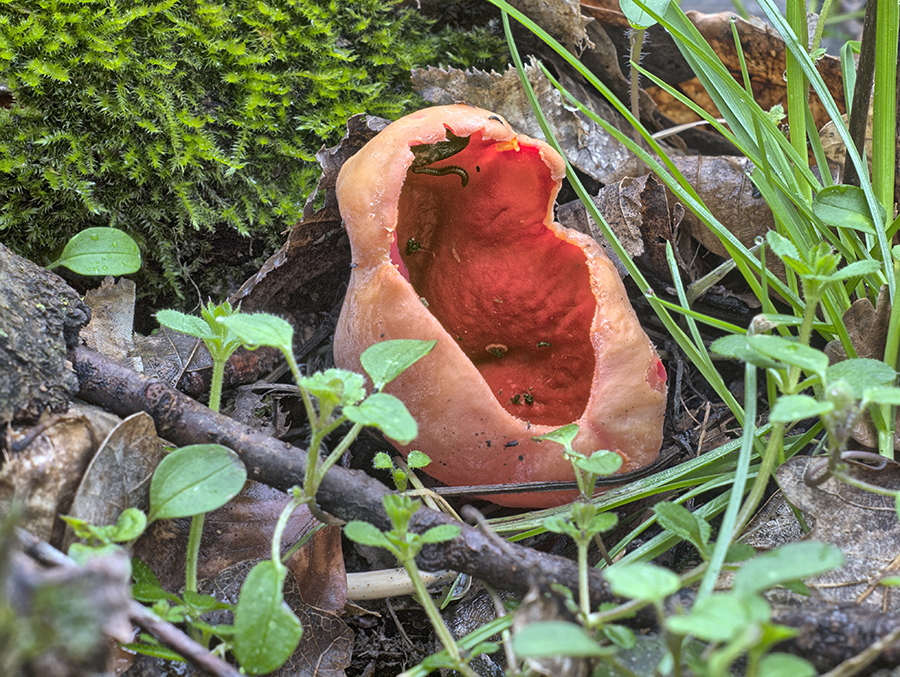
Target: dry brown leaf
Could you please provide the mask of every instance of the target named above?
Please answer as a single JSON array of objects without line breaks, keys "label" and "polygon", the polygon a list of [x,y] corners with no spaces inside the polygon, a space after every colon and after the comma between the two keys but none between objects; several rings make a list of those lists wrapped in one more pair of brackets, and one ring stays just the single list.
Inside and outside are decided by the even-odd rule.
[{"label": "dry brown leaf", "polygon": [[[879,292],[877,306],[873,306],[870,300],[866,298],[856,300],[843,314],[842,320],[858,357],[882,360],[884,355],[890,319],[891,305],[888,289],[885,285]],[[854,425],[852,436],[859,444],[869,448],[876,448],[878,444],[877,433],[870,417],[866,415]],[[825,351],[832,364],[847,359],[847,354],[839,339],[834,339],[825,346]],[[900,450],[900,412],[898,410],[894,436],[894,450]]]},{"label": "dry brown leaf", "polygon": [[[671,241],[684,211],[680,208],[670,210],[665,187],[652,174],[635,178],[627,178],[602,188],[593,201],[631,257],[637,260],[644,270],[658,278],[670,279],[665,252],[666,242]],[[560,206],[557,210],[557,218],[561,224],[591,235],[602,245],[613,260],[619,265],[616,255],[606,247],[605,240],[579,200]]]},{"label": "dry brown leaf", "polygon": [[[897,545],[900,540],[900,528],[893,498],[863,490],[833,478],[816,487],[806,486],[804,476],[810,464],[821,462],[822,458],[803,457],[788,460],[777,470],[777,478],[786,499],[802,511],[813,524],[809,539],[832,544],[844,552],[847,561],[841,568],[809,579],[806,583],[826,602],[855,602],[895,612],[900,608],[900,597],[890,588],[877,585],[881,577],[896,574],[900,566],[900,552]],[[892,491],[900,490],[900,464],[886,459],[886,468],[878,470],[856,463],[849,464],[848,474],[859,480]]]},{"label": "dry brown leaf", "polygon": [[[120,422],[108,435],[93,458],[78,487],[67,513],[97,526],[114,525],[119,516],[126,508],[133,507],[144,510],[149,509],[149,487],[152,474],[164,455],[161,440],[157,437],[154,421],[147,413],[139,412]],[[76,539],[70,528],[64,539],[64,551]]]},{"label": "dry brown leaf", "polygon": [[91,309],[91,322],[80,332],[80,337],[88,347],[138,371],[143,371],[140,357],[134,354],[133,332],[136,283],[126,278],[117,279],[108,275],[98,288],[88,290],[85,294],[84,301]]},{"label": "dry brown leaf", "polygon": [[22,526],[40,538],[60,547],[66,525],[57,516],[67,513],[79,482],[102,441],[119,422],[117,417],[97,407],[75,401],[67,413],[54,416],[35,429],[29,428],[11,429],[7,438],[10,448],[27,443],[21,451],[4,453],[3,463],[0,467],[0,511],[5,512],[12,501],[19,500],[25,507],[25,519]]},{"label": "dry brown leaf", "polygon": [[292,605],[304,625],[304,635],[292,662],[292,675],[335,677],[343,674],[343,669],[350,665],[354,633],[339,616],[347,601],[347,586],[341,542],[341,528],[336,526],[329,526],[316,533],[309,544],[296,553],[287,564],[295,579],[297,594],[302,604]]},{"label": "dry brown leaf", "polygon": [[[740,241],[747,247],[752,247],[757,237],[764,236],[767,231],[774,228],[774,217],[765,200],[757,193],[749,177],[754,165],[747,158],[724,156],[713,157],[703,156],[685,156],[672,159],[715,217]],[[720,240],[691,212],[686,212],[681,224],[682,229],[712,252],[724,258],[730,258]]]},{"label": "dry brown leaf", "polygon": [[[464,102],[502,115],[517,131],[538,138],[545,138],[522,88],[516,70],[510,67],[504,74],[489,73],[475,69],[466,71],[430,67],[411,71],[414,88],[430,103],[440,105]],[[616,173],[623,176],[623,167],[630,167],[630,173],[636,173],[637,164],[630,152],[614,138],[587,117],[563,104],[561,95],[540,72],[533,62],[526,66],[526,72],[556,137],[566,152],[568,160],[581,171],[602,183],[608,183]],[[630,133],[630,129],[610,105],[590,94],[588,90],[563,74],[560,78],[562,84],[599,117],[613,124],[624,133]]]},{"label": "dry brown leaf", "polygon": [[543,28],[573,53],[578,54],[586,47],[592,46],[585,31],[585,26],[591,19],[582,16],[580,0],[512,0],[511,4]]}]

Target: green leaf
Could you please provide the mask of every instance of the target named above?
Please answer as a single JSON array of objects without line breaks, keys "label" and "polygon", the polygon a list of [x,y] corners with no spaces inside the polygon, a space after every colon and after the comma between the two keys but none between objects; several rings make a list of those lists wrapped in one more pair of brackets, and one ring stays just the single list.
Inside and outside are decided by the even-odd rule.
[{"label": "green leaf", "polygon": [[150,488],[150,521],[198,515],[219,508],[240,492],[247,478],[246,468],[241,460],[232,450],[220,445],[210,444],[186,446],[176,450],[162,460],[153,475]]},{"label": "green leaf", "polygon": [[362,375],[342,369],[331,368],[300,379],[300,385],[308,391],[319,400],[335,406],[339,405],[344,406],[356,404],[365,397],[364,379]]},{"label": "green leaf", "polygon": [[[632,27],[636,29],[642,29],[650,27],[658,23],[645,9],[641,7],[633,0],[620,0],[620,8],[622,12],[628,20]],[[641,3],[653,10],[657,15],[664,15],[669,4],[670,0],[647,0]]]},{"label": "green leaf", "polygon": [[807,274],[811,272],[808,264],[804,261],[799,252],[791,241],[773,230],[766,232],[766,241],[774,253],[798,272],[802,274]]},{"label": "green leaf", "polygon": [[409,444],[418,434],[417,424],[402,402],[394,396],[379,392],[371,395],[358,405],[348,406],[343,409],[343,413],[353,422],[378,428],[388,437],[402,444]]},{"label": "green leaf", "polygon": [[135,540],[142,535],[147,525],[147,517],[143,511],[133,507],[125,509],[119,517],[114,528],[110,533],[110,539],[116,542],[126,542]]},{"label": "green leaf", "polygon": [[794,365],[824,378],[829,362],[828,357],[824,352],[780,336],[768,335],[752,335],[747,337],[749,345],[753,348],[772,358]]},{"label": "green leaf", "polygon": [[844,554],[837,548],[828,544],[811,541],[805,541],[784,545],[746,561],[735,574],[733,586],[734,593],[742,595],[751,595],[788,582],[801,580],[836,568],[844,564]]},{"label": "green leaf", "polygon": [[389,548],[391,544],[385,534],[375,526],[367,522],[355,520],[346,524],[344,528],[344,535],[351,540],[364,545],[376,547]]},{"label": "green leaf", "polygon": [[783,653],[769,653],[760,659],[758,674],[768,677],[813,677],[819,674],[812,664],[805,660],[797,656]]},{"label": "green leaf", "polygon": [[393,469],[393,462],[390,455],[385,452],[377,452],[373,459],[373,468],[378,469]]},{"label": "green leaf", "polygon": [[718,594],[699,600],[688,614],[668,617],[665,621],[666,629],[680,635],[692,635],[703,640],[713,642],[728,642],[739,636],[752,620],[747,605],[747,599],[752,599],[761,602],[760,598],[744,598],[730,594]]},{"label": "green leaf", "polygon": [[536,658],[560,656],[583,657],[606,656],[616,652],[613,647],[601,647],[584,628],[576,624],[563,621],[541,621],[525,626],[513,636],[513,647],[516,654],[526,658]]},{"label": "green leaf", "polygon": [[826,383],[832,383],[839,380],[844,380],[853,390],[856,397],[862,397],[862,393],[872,386],[886,386],[892,384],[896,376],[896,372],[882,361],[868,358],[856,358],[845,360],[828,367],[826,374]]},{"label": "green leaf", "polygon": [[60,266],[64,266],[81,275],[124,275],[136,272],[141,267],[141,256],[137,243],[128,235],[119,229],[104,227],[97,227],[84,229],[70,239],[59,258],[47,267],[51,269]]},{"label": "green leaf", "polygon": [[426,341],[406,339],[396,339],[373,344],[360,354],[360,361],[364,369],[371,379],[376,390],[381,389],[417,361],[429,353],[438,341]]},{"label": "green leaf", "polygon": [[840,228],[849,228],[874,235],[875,231],[870,209],[863,190],[857,186],[847,185],[834,185],[823,188],[814,197],[812,206],[814,214],[827,225]]},{"label": "green leaf", "polygon": [[419,537],[423,543],[430,544],[439,543],[451,540],[459,536],[461,530],[459,526],[450,524],[445,524],[432,527],[422,534]]},{"label": "green leaf", "polygon": [[778,398],[770,413],[769,420],[773,422],[780,422],[785,423],[820,416],[831,412],[834,408],[834,404],[829,401],[820,401],[808,395],[786,395]]},{"label": "green leaf", "polygon": [[542,521],[542,526],[547,530],[554,533],[574,535],[578,535],[578,530],[571,522],[569,515],[559,514],[546,516]]},{"label": "green leaf", "polygon": [[713,342],[710,347],[713,352],[749,363],[760,368],[771,369],[783,368],[784,364],[772,359],[759,351],[752,348],[749,343],[746,335],[736,335],[723,336]]},{"label": "green leaf", "polygon": [[79,565],[84,565],[91,559],[103,557],[122,552],[122,547],[112,543],[108,543],[97,546],[92,546],[79,543],[72,543],[67,554]]},{"label": "green leaf", "polygon": [[605,575],[613,592],[619,595],[644,602],[660,602],[670,595],[675,593],[680,587],[679,577],[672,571],[655,565],[643,563],[634,563],[625,565],[615,565],[605,570]]},{"label": "green leaf", "polygon": [[576,423],[571,423],[542,435],[531,438],[536,441],[541,441],[545,440],[554,442],[562,445],[565,451],[570,454],[574,454],[572,444],[579,431],[579,427]]},{"label": "green leaf", "polygon": [[602,626],[602,632],[604,636],[621,649],[629,650],[635,648],[637,644],[636,636],[633,630],[625,626],[612,624]]},{"label": "green leaf", "polygon": [[882,263],[873,259],[865,259],[848,264],[826,278],[831,281],[838,281],[848,279],[855,277],[860,277],[878,272],[882,269]]},{"label": "green leaf", "polygon": [[156,319],[161,325],[173,330],[201,339],[212,339],[217,337],[209,326],[206,321],[196,316],[186,314],[182,312],[170,309],[164,309],[156,312]]},{"label": "green leaf", "polygon": [[234,617],[234,653],[244,671],[250,674],[262,674],[276,670],[291,656],[298,645],[303,633],[303,629],[297,617],[284,602],[282,590],[287,568],[270,560],[265,560],[253,568],[242,586]]},{"label": "green leaf", "polygon": [[285,320],[276,316],[264,313],[242,314],[244,313],[217,318],[218,321],[227,326],[240,340],[244,345],[252,349],[261,346],[268,346],[277,348],[284,352],[290,352],[293,348],[293,327]]},{"label": "green leaf", "polygon": [[654,505],[654,511],[657,516],[657,521],[663,528],[693,544],[704,558],[708,556],[711,531],[710,524],[704,519],[696,515],[680,504],[665,502]]},{"label": "green leaf", "polygon": [[866,389],[863,394],[863,398],[870,403],[896,406],[900,406],[900,388],[894,387],[883,386]]},{"label": "green leaf", "polygon": [[431,458],[423,452],[418,450],[411,450],[408,455],[407,460],[407,467],[417,469],[427,467],[431,462]]},{"label": "green leaf", "polygon": [[614,452],[606,450],[598,450],[587,458],[577,458],[573,461],[575,466],[584,471],[595,475],[604,476],[613,475],[620,469],[623,462],[623,458]]}]

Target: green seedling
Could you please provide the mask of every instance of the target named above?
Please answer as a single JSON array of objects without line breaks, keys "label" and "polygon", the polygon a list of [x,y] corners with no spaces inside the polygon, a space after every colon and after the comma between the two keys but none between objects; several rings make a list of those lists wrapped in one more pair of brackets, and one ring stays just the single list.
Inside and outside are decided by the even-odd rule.
[{"label": "green seedling", "polygon": [[381,470],[389,470],[397,491],[402,492],[406,491],[409,481],[409,475],[412,470],[423,468],[430,464],[431,460],[427,455],[420,451],[412,449],[406,459],[406,467],[398,467],[394,462],[389,454],[385,452],[378,452],[373,459],[373,468]]},{"label": "green seedling", "polygon": [[[363,354],[363,365],[376,389],[367,395],[364,376],[344,370],[333,369],[303,377],[292,353],[293,328],[282,319],[266,314],[242,315],[227,302],[217,305],[210,303],[202,309],[200,318],[167,309],[156,315],[161,324],[203,340],[214,361],[209,407],[216,410],[220,403],[225,363],[239,346],[254,349],[262,345],[275,346],[285,355],[308,413],[312,436],[304,488],[293,488],[292,499],[280,517],[273,537],[271,558],[257,564],[244,582],[236,606],[225,605],[197,592],[197,566],[204,514],[225,504],[240,492],[247,478],[246,468],[234,452],[219,445],[195,445],[173,451],[159,464],[151,480],[149,516],[130,508],[113,527],[97,527],[72,519],[76,532],[90,543],[74,547],[90,555],[135,540],[154,520],[192,517],[186,557],[186,581],[184,594],[179,596],[164,590],[147,566],[134,562],[134,596],[167,621],[187,624],[193,637],[207,647],[216,638],[218,653],[232,652],[247,674],[262,674],[279,668],[295,650],[303,634],[299,619],[284,603],[282,589],[288,573],[283,561],[302,541],[282,557],[280,550],[282,536],[290,514],[301,505],[310,504],[323,477],[365,425],[375,426],[391,438],[407,443],[417,435],[417,426],[401,401],[379,390],[434,347],[434,342],[398,341],[377,344]],[[130,649],[168,659],[179,660],[179,656],[145,635]],[[318,457],[326,436],[348,421],[354,425],[324,460]],[[201,616],[218,608],[234,611],[234,625],[209,625]]]},{"label": "green seedling", "polygon": [[579,576],[579,605],[585,617],[590,611],[588,576],[588,552],[591,541],[596,539],[601,551],[606,552],[598,535],[613,528],[618,521],[615,513],[601,512],[592,501],[597,477],[614,474],[621,466],[622,458],[613,452],[600,450],[588,456],[575,451],[572,445],[579,431],[578,424],[570,424],[533,439],[555,442],[563,446],[563,454],[572,462],[581,498],[572,505],[569,513],[550,516],[544,520],[543,525],[547,530],[568,535],[575,541],[578,552]]},{"label": "green seedling", "polygon": [[234,308],[227,300],[217,306],[210,301],[200,311],[201,317],[197,317],[169,309],[159,311],[155,316],[160,324],[170,329],[201,339],[209,352],[213,362],[213,370],[210,389],[209,406],[213,411],[219,411],[220,407],[225,365],[231,356],[241,345],[241,341],[220,319],[234,316],[239,312],[239,308]]},{"label": "green seedling", "polygon": [[415,588],[417,598],[424,609],[439,639],[444,646],[444,652],[432,656],[423,663],[423,667],[434,670],[441,668],[456,670],[468,677],[477,675],[468,664],[468,660],[481,653],[490,653],[497,649],[496,643],[484,642],[470,649],[465,659],[459,646],[444,622],[436,605],[422,582],[415,559],[425,545],[451,540],[459,535],[461,529],[455,525],[441,525],[433,527],[421,534],[409,531],[410,520],[422,504],[418,501],[403,495],[391,494],[384,497],[383,503],[393,528],[385,533],[367,522],[353,521],[344,526],[346,536],[357,543],[386,549],[394,555],[401,566],[407,570]]},{"label": "green seedling", "polygon": [[[220,322],[226,326],[249,348],[268,346],[278,349],[285,357],[299,389],[311,429],[311,439],[308,450],[306,475],[303,488],[306,496],[313,497],[327,470],[339,459],[365,426],[372,426],[382,431],[386,436],[403,444],[411,442],[418,433],[416,422],[399,399],[380,390],[433,348],[436,341],[396,340],[382,342],[369,347],[361,355],[360,360],[375,389],[367,396],[362,376],[346,370],[332,369],[310,376],[303,376],[293,356],[293,328],[281,318],[263,314],[223,316]],[[343,438],[324,459],[320,459],[324,438],[347,422],[354,424]]]},{"label": "green seedling", "polygon": [[47,266],[48,270],[63,266],[81,275],[121,276],[136,272],[141,266],[141,255],[137,243],[126,233],[115,228],[103,227],[91,227],[80,232],[69,240],[59,258]]}]

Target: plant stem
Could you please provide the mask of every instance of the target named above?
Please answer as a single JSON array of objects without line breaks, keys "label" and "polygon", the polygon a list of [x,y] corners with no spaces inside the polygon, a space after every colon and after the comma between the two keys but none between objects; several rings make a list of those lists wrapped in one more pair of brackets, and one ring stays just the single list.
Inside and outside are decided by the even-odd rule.
[{"label": "plant stem", "polygon": [[467,665],[463,661],[458,645],[444,622],[439,611],[428,593],[427,589],[419,573],[417,566],[413,557],[404,557],[401,563],[407,571],[414,587],[419,601],[426,613],[439,639],[447,651],[457,670],[468,677],[477,677],[476,673]]},{"label": "plant stem", "polygon": [[576,543],[577,547],[579,576],[579,604],[585,619],[590,612],[590,603],[588,573],[589,568],[588,559],[588,551],[590,540],[583,538],[579,538]]},{"label": "plant stem", "polygon": [[[310,500],[304,493],[296,487],[292,491],[292,499],[281,512],[275,526],[271,542],[271,556],[273,561],[278,562],[282,562],[281,551],[281,546],[283,535],[289,519],[296,509]],[[316,531],[311,531],[310,537]]]},{"label": "plant stem", "polygon": [[205,513],[192,516],[186,551],[185,591],[190,592],[197,592],[198,588],[197,569],[199,557],[199,553],[205,519]]},{"label": "plant stem", "polygon": [[209,400],[209,408],[216,412],[220,411],[224,377],[225,361],[218,360],[214,360],[211,380]]}]

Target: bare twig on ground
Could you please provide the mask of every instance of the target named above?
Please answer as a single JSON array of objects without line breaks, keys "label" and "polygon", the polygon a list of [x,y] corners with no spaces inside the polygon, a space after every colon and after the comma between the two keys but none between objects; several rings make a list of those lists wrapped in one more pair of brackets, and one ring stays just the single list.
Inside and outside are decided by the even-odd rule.
[{"label": "bare twig on ground", "polygon": [[[91,403],[106,407],[123,417],[144,410],[154,418],[160,436],[176,444],[219,443],[232,449],[243,459],[251,478],[282,490],[303,484],[306,452],[269,436],[254,432],[238,422],[213,412],[201,404],[157,380],[143,376],[99,354],[82,347],[75,350],[74,361],[80,387],[79,397]],[[451,541],[427,546],[417,559],[419,566],[426,571],[449,569],[462,572],[500,588],[522,592],[527,591],[529,579],[523,570],[538,571],[551,582],[576,590],[578,583],[577,567],[571,560],[511,544],[518,557],[514,559],[476,529],[463,525],[461,535]],[[362,472],[332,466],[326,475],[316,497],[322,509],[344,520],[365,520],[382,529],[391,529],[391,524],[382,506],[382,497],[390,492],[383,484]],[[423,507],[413,517],[411,528],[420,533],[440,524],[458,523],[438,512]],[[599,569],[590,571],[591,598],[594,604],[614,599]]]}]

